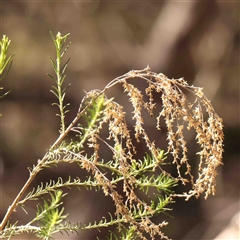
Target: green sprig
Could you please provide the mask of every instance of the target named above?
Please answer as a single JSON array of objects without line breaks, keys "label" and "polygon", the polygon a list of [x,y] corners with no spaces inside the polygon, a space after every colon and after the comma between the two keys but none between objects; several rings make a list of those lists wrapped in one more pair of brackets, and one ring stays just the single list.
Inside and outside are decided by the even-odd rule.
[{"label": "green sprig", "polygon": [[60,113],[56,115],[59,116],[61,120],[60,129],[60,133],[64,133],[66,128],[65,123],[65,114],[69,111],[66,109],[69,104],[64,105],[64,100],[66,92],[66,90],[69,85],[67,87],[63,87],[63,84],[66,77],[65,72],[67,66],[70,60],[70,57],[63,66],[61,62],[62,58],[68,49],[71,43],[70,41],[65,49],[64,48],[65,44],[70,34],[65,34],[67,35],[62,36],[60,32],[58,32],[55,38],[51,32],[49,33],[51,34],[56,50],[56,61],[54,61],[50,56],[50,60],[53,68],[56,75],[56,77],[54,77],[50,74],[48,74],[54,81],[56,85],[55,85],[51,91],[57,98],[58,99],[58,103],[54,103],[52,104],[58,106]]},{"label": "green sprig", "polygon": [[64,207],[58,208],[64,203],[60,202],[62,198],[62,197],[67,194],[62,194],[62,191],[58,190],[53,193],[49,192],[51,199],[47,200],[43,200],[43,205],[42,207],[39,203],[37,206],[37,213],[35,219],[34,219],[30,222],[38,221],[40,225],[40,229],[42,229],[38,232],[37,236],[42,238],[46,240],[50,239],[54,233],[59,230],[56,230],[56,226],[60,224],[67,218],[68,214],[64,215],[63,213],[64,211]]},{"label": "green sprig", "polygon": [[[9,40],[9,38],[5,35],[3,35],[3,37],[1,41],[0,42],[0,51],[1,49],[0,56],[0,75],[1,75],[10,61],[14,55],[14,54],[8,57],[7,54],[8,50],[11,40]],[[2,77],[0,79],[1,81],[5,76],[7,73]],[[8,72],[11,66],[11,63],[8,70]]]},{"label": "green sprig", "polygon": [[[3,35],[3,37],[1,41],[0,42],[0,74],[1,76],[8,65],[10,65],[9,66],[6,72],[3,76],[0,77],[0,81],[1,81],[5,78],[9,71],[11,67],[12,63],[11,59],[13,58],[14,54],[9,56],[8,55],[8,50],[11,40],[5,35]],[[1,95],[0,94],[0,99],[2,98],[9,93],[9,92],[10,91],[6,92]],[[3,87],[0,87],[0,90],[3,90]],[[0,115],[1,117],[1,113]]]}]

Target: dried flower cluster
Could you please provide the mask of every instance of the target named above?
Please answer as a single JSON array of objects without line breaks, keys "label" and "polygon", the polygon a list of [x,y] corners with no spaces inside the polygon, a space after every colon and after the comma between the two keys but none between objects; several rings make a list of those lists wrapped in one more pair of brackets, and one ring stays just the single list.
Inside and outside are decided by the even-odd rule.
[{"label": "dried flower cluster", "polygon": [[[129,127],[126,122],[124,108],[120,105],[111,99],[107,101],[106,94],[107,90],[117,84],[121,84],[128,97],[130,102],[133,107],[132,118],[134,121],[134,128],[135,132],[134,137],[137,142],[141,140],[145,142],[146,146],[154,159],[149,166],[150,171],[155,171],[163,163],[163,158],[159,156],[159,150],[155,145],[154,141],[150,139],[144,127],[144,120],[142,116],[143,109],[147,110],[152,117],[156,106],[153,95],[156,93],[161,97],[161,110],[156,118],[156,128],[160,131],[164,121],[167,129],[168,153],[172,155],[174,164],[176,165],[178,176],[175,180],[180,181],[184,184],[190,182],[191,186],[191,190],[187,192],[169,195],[168,200],[175,196],[187,198],[186,200],[193,196],[199,197],[201,193],[205,193],[205,198],[215,193],[216,168],[221,163],[223,148],[223,131],[222,120],[215,112],[210,102],[203,93],[201,88],[189,86],[184,79],[169,79],[164,75],[151,72],[149,68],[139,71],[132,71],[111,81],[103,91],[91,91],[85,98],[79,110],[79,115],[86,114],[84,106],[95,105],[94,111],[95,115],[91,117],[92,121],[87,128],[89,132],[81,133],[83,140],[79,143],[87,142],[88,148],[93,148],[93,153],[91,159],[87,158],[85,154],[86,147],[80,144],[77,153],[75,146],[64,148],[64,161],[70,161],[79,162],[80,167],[92,173],[98,185],[102,187],[104,194],[111,197],[115,205],[119,223],[123,222],[130,224],[139,237],[145,240],[144,233],[148,233],[153,240],[156,235],[168,239],[161,231],[161,228],[167,224],[166,221],[158,225],[149,220],[156,213],[156,209],[139,198],[137,192],[139,185],[138,176],[143,173],[137,168],[133,172],[133,167],[139,164],[140,167],[140,162],[134,158],[136,151]],[[196,179],[191,170],[191,163],[188,158],[188,146],[184,135],[184,131],[194,129],[196,133],[196,140],[201,150],[195,154],[199,156],[198,175]],[[112,162],[107,164],[113,175],[109,177],[107,172],[104,168],[105,160],[100,159],[99,152],[99,142],[104,142],[109,147],[112,152]],[[144,96],[139,89],[129,82],[134,78],[141,79],[147,82],[148,86],[145,90],[145,95],[149,98],[144,102]],[[100,134],[103,124],[108,124],[109,137],[105,139],[101,138]],[[123,194],[120,194],[115,184],[121,181],[123,182]],[[81,127],[74,127],[70,130],[81,131]],[[194,97],[193,102],[188,100],[189,94]],[[58,156],[56,159],[61,162],[62,157]],[[140,215],[136,219],[136,212]],[[163,174],[170,176],[162,170]],[[110,144],[109,141],[115,142]],[[46,163],[50,163],[49,159]],[[185,169],[184,173],[181,169]]]},{"label": "dried flower cluster", "polygon": [[[154,142],[151,142],[143,126],[144,122],[142,115],[142,109],[146,108],[150,115],[153,115],[153,110],[157,107],[153,97],[153,92],[160,93],[162,108],[157,118],[156,128],[161,131],[161,121],[165,121],[167,129],[168,153],[172,154],[173,158],[173,163],[177,166],[179,180],[181,180],[184,184],[190,180],[192,187],[189,193],[182,194],[188,199],[192,196],[198,197],[201,193],[205,192],[205,198],[215,193],[215,180],[217,173],[215,168],[222,163],[223,143],[223,127],[222,120],[214,110],[210,102],[203,93],[202,88],[191,86],[183,79],[169,79],[163,74],[157,74],[150,71],[149,67],[139,71],[132,71],[112,81],[108,85],[102,92],[104,92],[115,84],[119,83],[123,85],[124,90],[127,94],[134,109],[132,119],[135,120],[135,137],[138,142],[140,137],[145,140],[146,145],[151,153],[157,158],[158,151],[155,147]],[[114,112],[110,111],[107,112],[109,120],[113,116],[112,121],[110,120],[110,133],[114,138],[115,143],[119,146],[119,140],[117,136],[127,139],[127,143],[128,153],[126,155],[131,157],[131,151],[135,151],[131,140],[130,133],[125,122],[124,113],[121,106],[116,105]],[[185,129],[194,129],[196,133],[196,141],[200,147],[200,151],[195,153],[201,157],[198,165],[198,176],[195,180],[191,170],[191,164],[188,158],[188,149],[184,134]],[[146,94],[149,98],[145,101],[142,93],[133,85],[127,82],[132,78],[136,78],[144,80],[149,84],[145,90]],[[187,170],[184,174],[180,170],[184,164]],[[189,98],[194,100],[189,102]],[[187,96],[184,92],[189,93]],[[124,156],[123,152],[120,156]]]}]

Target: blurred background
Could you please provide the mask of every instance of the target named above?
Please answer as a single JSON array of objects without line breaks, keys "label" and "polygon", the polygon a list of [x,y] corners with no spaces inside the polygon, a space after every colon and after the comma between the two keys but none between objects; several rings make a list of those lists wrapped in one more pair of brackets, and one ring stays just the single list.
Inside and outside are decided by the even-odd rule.
[{"label": "blurred background", "polygon": [[[225,142],[224,165],[218,168],[217,194],[206,201],[202,198],[186,202],[180,199],[172,206],[174,210],[169,214],[174,217],[163,216],[170,224],[162,230],[171,238],[188,240],[197,239],[239,239],[239,173],[239,151],[240,147],[239,108],[239,54],[240,42],[239,19],[239,1],[145,1],[141,2],[131,1],[21,1],[1,0],[0,33],[6,35],[11,39],[10,54],[15,53],[12,69],[2,83],[5,90],[13,90],[1,100],[1,142],[0,149],[1,203],[0,216],[3,217],[8,207],[28,177],[27,167],[31,167],[41,157],[58,136],[59,120],[56,116],[57,108],[51,105],[56,100],[50,90],[53,83],[47,73],[53,74],[49,57],[55,58],[55,50],[50,34],[51,30],[55,36],[59,30],[63,34],[71,33],[71,45],[64,59],[71,58],[67,71],[66,83],[72,83],[67,92],[66,102],[70,102],[70,111],[67,115],[67,122],[71,122],[84,94],[84,90],[101,89],[112,79],[133,69],[142,69],[149,65],[152,71],[163,73],[170,78],[184,77],[189,83],[203,88],[206,95],[211,101],[216,111],[224,121]],[[111,201],[95,192],[89,193],[83,190],[68,195],[66,207],[72,221],[80,221],[85,222],[98,215],[100,220],[103,213],[108,212]],[[67,177],[72,168],[66,166],[44,171],[35,180],[34,185],[51,177]],[[59,235],[55,239],[95,239],[96,232],[77,235]],[[115,99],[121,98],[121,88],[111,92]],[[20,218],[24,221],[25,215],[19,210],[11,219]],[[34,239],[34,236],[22,236],[14,239]],[[105,231],[98,235],[104,240]]]}]

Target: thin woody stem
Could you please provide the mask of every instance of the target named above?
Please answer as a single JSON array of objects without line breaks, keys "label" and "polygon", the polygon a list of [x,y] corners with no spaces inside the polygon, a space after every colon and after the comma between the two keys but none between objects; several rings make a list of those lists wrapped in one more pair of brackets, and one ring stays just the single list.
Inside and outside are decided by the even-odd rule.
[{"label": "thin woody stem", "polygon": [[[18,203],[25,192],[29,186],[36,176],[41,170],[41,166],[47,159],[48,153],[46,153],[46,154],[30,174],[30,175],[24,186],[22,188],[19,193],[16,197],[12,203],[9,207],[0,225],[0,231],[3,229],[7,222],[9,218],[13,211],[15,211],[15,210],[18,205]],[[59,137],[51,147],[50,150],[55,148],[64,138],[76,123],[82,115],[86,110],[87,107],[86,107],[79,113],[68,127],[63,134],[62,133]]]}]

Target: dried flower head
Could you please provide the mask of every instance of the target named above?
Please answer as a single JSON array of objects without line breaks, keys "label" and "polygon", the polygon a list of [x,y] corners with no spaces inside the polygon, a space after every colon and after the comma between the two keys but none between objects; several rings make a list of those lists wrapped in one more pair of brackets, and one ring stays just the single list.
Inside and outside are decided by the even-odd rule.
[{"label": "dried flower head", "polygon": [[[216,169],[218,165],[222,164],[223,142],[224,137],[222,120],[214,110],[210,102],[204,94],[202,88],[191,86],[182,78],[178,79],[169,79],[163,74],[157,74],[152,72],[148,66],[145,70],[132,71],[110,82],[102,92],[106,92],[111,87],[118,83],[122,84],[125,92],[126,92],[133,107],[133,114],[132,118],[135,122],[134,128],[135,130],[135,138],[138,142],[140,138],[144,140],[149,151],[157,157],[157,150],[153,141],[151,141],[144,128],[144,120],[142,116],[142,110],[146,109],[152,117],[153,111],[156,107],[153,97],[153,93],[160,93],[161,103],[162,108],[156,119],[156,128],[161,131],[161,122],[164,121],[167,129],[168,152],[173,156],[173,163],[176,165],[178,173],[178,179],[184,184],[189,181],[192,185],[192,189],[187,193],[181,194],[188,199],[192,196],[198,197],[205,192],[205,199],[211,194],[215,194],[215,181],[217,173]],[[108,112],[110,121],[110,136],[114,137],[116,144],[119,144],[118,137],[127,138],[128,153],[132,157],[131,153],[135,151],[134,145],[131,140],[130,133],[125,122],[123,108],[117,105]],[[199,146],[200,150],[195,154],[199,156],[198,173],[197,179],[194,177],[191,168],[192,164],[188,158],[188,146],[184,132],[194,128],[196,135],[196,141]],[[134,78],[142,79],[147,82],[148,86],[145,90],[148,100],[144,101],[143,93],[129,81]],[[184,173],[181,172],[184,167],[186,169]]]}]

